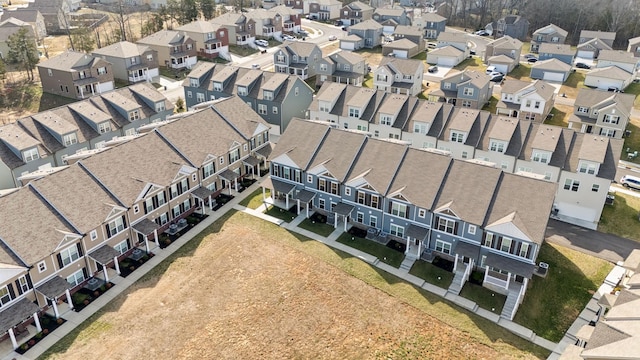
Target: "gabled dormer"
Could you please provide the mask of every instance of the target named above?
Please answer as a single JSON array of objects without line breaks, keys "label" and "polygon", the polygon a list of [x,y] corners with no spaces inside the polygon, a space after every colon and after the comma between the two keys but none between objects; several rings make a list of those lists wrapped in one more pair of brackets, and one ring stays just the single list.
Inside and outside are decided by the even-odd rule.
[{"label": "gabled dormer", "polygon": [[17,157],[26,163],[36,160],[40,158],[39,146],[40,142],[36,139],[28,135],[26,132],[19,128],[17,124],[13,123],[0,127],[0,139],[14,154]]},{"label": "gabled dormer", "polygon": [[70,123],[56,114],[50,111],[39,113],[31,117],[46,129],[48,133],[52,136],[61,144],[66,147],[70,146],[77,143],[78,139],[77,135],[78,129],[76,125]]},{"label": "gabled dormer", "polygon": [[289,57],[287,53],[283,49],[279,49],[275,54],[274,52],[274,62],[277,64],[289,64]]},{"label": "gabled dormer", "polygon": [[119,93],[114,91],[106,94],[101,95],[102,98],[118,111],[118,113],[131,122],[141,119],[141,106],[136,102],[130,99]]},{"label": "gabled dormer", "polygon": [[439,231],[453,235],[460,235],[460,219],[456,213],[450,208],[453,204],[453,202],[449,202],[438,208],[434,212],[434,223],[432,227],[435,230]]}]

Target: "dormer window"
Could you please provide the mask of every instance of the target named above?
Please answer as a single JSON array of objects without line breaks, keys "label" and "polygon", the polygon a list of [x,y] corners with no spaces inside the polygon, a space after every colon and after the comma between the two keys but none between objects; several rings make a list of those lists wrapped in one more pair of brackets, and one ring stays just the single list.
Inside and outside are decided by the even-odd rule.
[{"label": "dormer window", "polygon": [[100,134],[103,134],[108,132],[111,131],[111,127],[109,122],[103,122],[98,125],[98,130]]},{"label": "dormer window", "polygon": [[190,78],[190,86],[193,87],[199,87],[199,79],[195,78]]},{"label": "dormer window", "polygon": [[273,100],[273,92],[271,91],[263,90],[263,96],[264,100]]},{"label": "dormer window", "polygon": [[465,141],[465,133],[451,130],[450,135],[450,141],[453,142],[464,143]]},{"label": "dormer window", "polygon": [[541,151],[534,150],[532,154],[532,161],[541,163],[546,164],[549,162],[550,158],[550,154],[549,152]]},{"label": "dormer window", "polygon": [[360,109],[355,108],[353,107],[349,107],[349,117],[354,118],[359,118],[360,116]]},{"label": "dormer window", "polygon": [[248,93],[247,88],[248,87],[242,86],[238,86],[237,92],[239,96],[247,96]]},{"label": "dormer window", "polygon": [[164,101],[160,101],[155,104],[155,108],[156,112],[158,112],[165,111],[166,109],[165,103]]},{"label": "dormer window", "polygon": [[603,119],[603,122],[606,123],[613,124],[617,124],[619,123],[620,117],[616,115],[608,114],[606,114]]},{"label": "dormer window", "polygon": [[37,148],[31,148],[33,149],[26,150],[22,152],[24,161],[27,162],[33,161],[39,159],[39,154]]},{"label": "dormer window", "polygon": [[139,120],[140,116],[139,115],[139,110],[136,110],[129,112],[129,120],[132,121]]},{"label": "dormer window", "polygon": [[588,114],[589,110],[589,108],[580,106],[579,108],[578,106],[577,112],[579,113]]},{"label": "dormer window", "polygon": [[223,89],[222,83],[218,82],[214,82],[213,85],[214,92],[215,91],[222,91]]},{"label": "dormer window", "polygon": [[596,174],[598,170],[598,166],[597,164],[586,161],[580,161],[579,165],[578,172],[583,173],[591,174],[592,175]]},{"label": "dormer window", "polygon": [[77,138],[76,133],[69,133],[71,134],[64,135],[63,138],[63,142],[65,146],[69,146],[78,142]]},{"label": "dormer window", "polygon": [[325,112],[327,113],[331,111],[331,105],[329,102],[321,101],[319,103],[319,111],[321,112]]},{"label": "dormer window", "polygon": [[413,131],[414,133],[426,135],[428,131],[429,127],[430,126],[426,123],[414,122],[414,127]]},{"label": "dormer window", "polygon": [[506,144],[504,141],[490,140],[490,144],[489,147],[490,151],[502,153],[504,153],[506,149]]},{"label": "dormer window", "polygon": [[133,65],[137,64],[137,58],[135,57],[131,57],[133,58],[130,58],[131,65]]},{"label": "dormer window", "polygon": [[380,114],[380,124],[383,125],[391,126],[392,124],[392,116],[387,114]]}]

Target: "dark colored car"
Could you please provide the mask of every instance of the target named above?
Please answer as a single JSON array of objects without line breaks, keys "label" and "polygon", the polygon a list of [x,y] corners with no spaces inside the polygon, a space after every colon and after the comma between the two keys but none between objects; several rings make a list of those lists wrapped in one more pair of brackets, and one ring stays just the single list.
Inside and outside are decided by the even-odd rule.
[{"label": "dark colored car", "polygon": [[429,73],[436,73],[438,71],[438,67],[434,65],[434,66],[429,67],[428,70]]},{"label": "dark colored car", "polygon": [[584,63],[579,62],[575,64],[576,69],[577,68],[584,69],[588,69],[592,68],[588,65]]},{"label": "dark colored car", "polygon": [[536,58],[528,58],[527,61],[529,63],[535,63],[539,60]]},{"label": "dark colored car", "polygon": [[492,82],[501,83],[503,81],[504,77],[503,75],[498,75],[493,77],[489,80]]}]

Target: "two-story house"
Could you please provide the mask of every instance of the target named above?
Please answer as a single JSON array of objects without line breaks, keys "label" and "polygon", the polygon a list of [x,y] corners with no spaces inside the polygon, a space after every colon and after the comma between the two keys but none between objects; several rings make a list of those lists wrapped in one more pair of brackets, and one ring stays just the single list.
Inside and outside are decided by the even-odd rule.
[{"label": "two-story house", "polygon": [[260,70],[249,69],[206,62],[199,62],[187,76],[184,82],[185,101],[188,108],[203,102],[237,95],[272,126],[272,131],[277,134],[287,126],[292,117],[304,117],[313,97],[313,89],[297,76],[279,73],[264,72]]},{"label": "two-story house", "polygon": [[382,41],[383,33],[383,26],[379,23],[374,20],[370,19],[369,20],[365,20],[349,27],[348,32],[349,35],[355,35],[359,37],[363,40],[363,46],[366,48],[373,48],[377,46],[381,45]]},{"label": "two-story house", "polygon": [[439,101],[449,103],[457,106],[476,109],[481,109],[489,100],[492,94],[493,86],[489,76],[483,73],[469,70],[465,70],[443,78],[440,83],[440,88],[429,93],[428,99],[435,102]]},{"label": "two-story house", "polygon": [[209,21],[215,25],[219,25],[227,30],[228,34],[229,43],[235,45],[241,45],[254,44],[256,33],[255,20],[245,17],[244,13],[240,13],[228,12],[229,13],[222,14]]},{"label": "two-story house", "polygon": [[322,51],[317,44],[306,42],[296,42],[287,42],[281,46],[277,51],[273,53],[273,57],[275,72],[280,73],[295,75],[299,77],[303,80],[315,76],[318,70],[318,64],[322,57]]},{"label": "two-story house", "polygon": [[262,38],[273,38],[280,39],[283,32],[283,24],[281,15],[264,9],[257,9],[246,14],[247,18],[252,20],[255,24],[255,36]]},{"label": "two-story house", "polygon": [[359,1],[355,1],[343,6],[340,11],[340,20],[343,25],[347,26],[354,25],[367,20],[371,20],[374,12],[374,8],[366,4]]},{"label": "two-story house", "polygon": [[301,13],[284,5],[280,5],[268,10],[273,14],[276,19],[279,17],[281,22],[282,31],[286,33],[299,33],[301,29]]},{"label": "two-story house", "polygon": [[57,95],[75,99],[81,99],[115,89],[114,88],[114,77],[111,64],[107,61],[93,55],[72,51],[66,51],[66,52],[42,62],[37,65],[42,85],[43,91]]},{"label": "two-story house", "polygon": [[522,46],[522,42],[507,35],[490,42],[486,46],[483,61],[490,66],[494,66],[496,70],[505,74],[510,72],[519,64]]},{"label": "two-story house", "polygon": [[552,23],[548,25],[538,29],[533,32],[530,45],[530,52],[534,53],[538,53],[539,46],[543,43],[551,43],[564,44],[566,40],[568,33],[567,31]]},{"label": "two-story house", "polygon": [[131,83],[143,81],[151,82],[159,76],[158,59],[158,55],[156,51],[147,46],[136,44],[126,41],[122,41],[93,51],[92,54],[105,60],[110,63],[114,78]]},{"label": "two-story house", "polygon": [[28,9],[39,11],[43,17],[47,33],[52,34],[60,33],[69,27],[68,17],[70,12],[76,11],[80,3],[78,2],[74,5],[72,1],[64,0],[47,0],[37,3],[29,3]]},{"label": "two-story house", "polygon": [[592,134],[621,139],[625,132],[629,120],[635,96],[631,94],[608,92],[592,89],[584,88],[579,91],[575,101],[573,113],[569,119],[569,123],[568,127],[576,130],[582,133]]},{"label": "two-story house", "polygon": [[318,20],[331,20],[340,18],[340,14],[342,6],[342,2],[338,0],[309,0],[309,10],[308,12],[311,19]]},{"label": "two-story house", "polygon": [[607,32],[587,30],[582,30],[580,33],[577,49],[577,56],[581,58],[592,59],[598,58],[599,52],[602,50],[612,50],[613,44],[615,40],[616,34],[615,32]]},{"label": "two-story house", "polygon": [[325,82],[334,82],[360,86],[363,84],[364,77],[369,71],[364,57],[356,53],[349,51],[339,51],[320,59],[317,64],[316,75],[316,88],[320,87]]},{"label": "two-story house", "polygon": [[494,37],[498,38],[504,36],[509,36],[513,38],[518,39],[522,41],[526,41],[528,35],[529,21],[525,18],[519,15],[507,15],[493,23],[486,28],[494,31]]},{"label": "two-story house", "polygon": [[595,68],[603,68],[611,66],[615,66],[631,74],[635,74],[638,68],[638,59],[631,53],[625,51],[619,50],[602,50],[599,55],[597,64]]},{"label": "two-story house", "polygon": [[327,82],[323,84],[318,93],[309,107],[309,118],[334,124],[338,124],[342,127],[359,131],[369,131],[369,124],[374,118],[377,110],[382,102],[388,94],[382,91],[363,87],[358,87],[351,85]]},{"label": "two-story house", "polygon": [[501,87],[501,91],[500,98],[496,107],[497,114],[520,118],[521,119],[542,122],[550,112],[553,107],[555,93],[555,88],[546,82],[539,80],[533,82],[528,82],[515,79],[507,79]]},{"label": "two-story house", "polygon": [[381,60],[379,65],[374,72],[374,88],[390,93],[405,94],[416,96],[422,92],[422,80],[424,73],[424,64],[421,60],[403,59],[399,59],[391,57],[386,57]]},{"label": "two-story house", "polygon": [[423,34],[421,29],[414,26],[398,25],[395,29],[392,35],[393,37],[393,41],[389,43],[384,44],[382,52],[385,55],[393,54],[393,56],[407,59],[412,58],[425,50],[425,42],[423,38]]},{"label": "two-story house", "polygon": [[137,41],[138,44],[146,45],[157,52],[158,56],[158,63],[172,69],[191,68],[197,61],[197,50],[195,40],[190,37],[184,31],[166,30],[162,30]]},{"label": "two-story house", "polygon": [[[8,56],[10,50],[9,46],[9,42],[10,37],[16,34],[21,30],[26,31],[26,41],[30,42],[35,45],[37,43],[38,39],[37,39],[32,26],[26,22],[22,21],[15,18],[9,18],[0,22],[0,53],[3,59]],[[35,52],[34,56],[38,56]]]},{"label": "two-story house", "polygon": [[572,65],[576,54],[575,50],[572,49],[570,45],[566,44],[546,43],[541,43],[538,49],[539,55],[539,60],[542,61],[550,59],[556,59],[561,61],[567,64]]},{"label": "two-story house", "polygon": [[297,13],[302,15],[307,14],[309,14],[309,1],[301,0],[285,0],[282,5],[294,10]]},{"label": "two-story house", "polygon": [[635,37],[628,40],[628,44],[627,51],[628,52],[632,53],[634,57],[640,57],[640,37]]},{"label": "two-story house", "polygon": [[440,32],[437,38],[437,48],[443,48],[441,47],[451,46],[465,53],[466,58],[469,54],[469,50],[470,48],[468,35],[466,33],[456,32]]},{"label": "two-story house", "polygon": [[440,33],[444,32],[445,30],[447,18],[439,15],[437,13],[427,12],[422,15],[419,20],[423,24],[420,27],[424,29],[424,37],[427,39],[437,39]]},{"label": "two-story house", "polygon": [[47,36],[47,31],[45,22],[44,18],[41,13],[37,9],[27,8],[18,8],[11,11],[4,11],[0,16],[0,23],[12,17],[18,20],[22,21],[31,25],[35,34],[37,42],[39,42]]},{"label": "two-story house", "polygon": [[401,8],[376,8],[373,13],[372,19],[382,24],[388,21],[392,20],[396,26],[400,25],[407,26],[411,26],[411,19],[407,13],[405,9],[400,7]]},{"label": "two-story house", "polygon": [[187,34],[190,38],[194,40],[198,56],[212,59],[219,56],[226,60],[230,60],[229,49],[229,32],[224,26],[207,21],[197,20],[176,28],[177,31],[181,31]]}]

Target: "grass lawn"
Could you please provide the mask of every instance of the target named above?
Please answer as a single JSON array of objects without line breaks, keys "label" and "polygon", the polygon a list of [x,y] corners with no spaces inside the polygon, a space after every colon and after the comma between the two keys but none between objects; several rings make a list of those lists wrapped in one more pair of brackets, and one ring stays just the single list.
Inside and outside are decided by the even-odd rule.
[{"label": "grass lawn", "polygon": [[[231,211],[174,253],[63,338],[41,357],[49,359],[127,358],[143,353],[152,358],[294,358],[493,359],[545,359],[550,353],[487,320],[476,316],[441,298],[413,286],[358,259],[244,213]],[[104,338],[114,341],[105,346]],[[240,243],[229,239],[243,239]]]},{"label": "grass lawn", "polygon": [[310,77],[305,80],[304,80],[310,88],[315,90],[316,88],[316,76],[311,76],[313,77]]},{"label": "grass lawn", "polygon": [[[229,52],[234,54],[240,57],[244,57],[249,56],[253,54],[258,53],[258,50],[244,45],[231,45],[230,43],[229,48]],[[271,41],[269,41],[269,45],[271,46],[275,46],[281,44],[275,41],[272,45]]]},{"label": "grass lawn", "polygon": [[324,223],[314,222],[309,219],[304,219],[299,225],[299,227],[310,231],[325,237],[329,236],[335,229],[331,225]]},{"label": "grass lawn", "polygon": [[586,87],[584,84],[585,77],[585,73],[581,71],[576,71],[569,74],[568,80],[564,82],[559,91],[559,94],[565,93],[568,98],[576,98],[579,90]]},{"label": "grass lawn", "polygon": [[482,109],[483,110],[489,111],[492,114],[496,114],[497,109],[496,108],[498,101],[498,99],[494,96],[493,96],[489,99],[489,103],[485,105]]},{"label": "grass lawn", "polygon": [[569,118],[573,112],[573,107],[566,105],[555,104],[550,113],[553,114],[553,117],[545,119],[544,123],[546,124],[559,126],[563,127],[567,127]]},{"label": "grass lawn", "polygon": [[598,229],[600,231],[613,234],[635,240],[640,242],[640,221],[638,221],[638,215],[640,212],[640,198],[620,193],[615,193],[614,205],[605,205],[599,222]]},{"label": "grass lawn", "polygon": [[78,100],[47,93],[43,93],[41,85],[38,81],[18,81],[11,84],[5,84],[0,91],[0,108],[3,108],[3,112],[0,118],[0,124],[4,122],[10,122],[21,117],[44,111],[72,103]]},{"label": "grass lawn", "polygon": [[[259,206],[263,205],[263,197],[262,188],[259,188],[250,194],[246,196],[243,200],[239,202],[239,205],[254,209],[258,208]],[[265,188],[265,197],[270,197],[270,190]]]},{"label": "grass lawn", "polygon": [[640,108],[640,97],[637,95],[640,95],[640,83],[632,82],[628,87],[624,89],[625,93],[634,94],[636,97],[634,103],[634,108]]},{"label": "grass lawn", "polygon": [[523,302],[519,308],[514,321],[533,330],[537,335],[556,342],[560,340],[595,292],[613,266],[609,262],[566,248],[548,243],[544,243],[539,253],[538,260],[549,264],[549,270],[546,278],[534,276],[527,291]]},{"label": "grass lawn", "polygon": [[471,57],[473,58],[468,58],[466,59],[462,62],[454,67],[453,69],[460,70],[473,70],[483,72],[486,70],[487,66],[484,65],[482,61],[479,57]]},{"label": "grass lawn", "polygon": [[534,81],[530,78],[531,66],[532,65],[520,64],[516,67],[507,75],[510,77],[524,81]]},{"label": "grass lawn", "polygon": [[264,213],[266,214],[282,220],[288,223],[289,222],[295,218],[294,214],[290,212],[275,206],[270,206]]},{"label": "grass lawn", "polygon": [[412,58],[412,59],[426,61],[426,57],[427,53],[426,51],[422,51],[413,57]]},{"label": "grass lawn", "polygon": [[363,86],[369,88],[374,88],[373,81],[373,73],[371,72],[364,76]]},{"label": "grass lawn", "polygon": [[453,279],[454,274],[439,267],[435,266],[428,262],[421,260],[417,260],[412,267],[409,272],[409,273],[422,279],[429,283],[440,287],[444,289],[448,289]]},{"label": "grass lawn", "polygon": [[343,233],[336,241],[377,257],[380,261],[388,264],[396,268],[400,266],[404,258],[404,254],[379,243],[362,238],[353,236],[347,233]]},{"label": "grass lawn", "polygon": [[181,80],[186,78],[186,76],[190,70],[186,69],[172,69],[166,67],[166,66],[164,67],[159,67],[159,71],[160,75],[168,78],[174,80]]},{"label": "grass lawn", "polygon": [[479,307],[497,314],[501,314],[504,304],[506,300],[506,296],[495,292],[482,286],[471,283],[467,281],[460,292],[460,296],[473,301],[477,303]]},{"label": "grass lawn", "polygon": [[[640,153],[640,119],[635,118],[631,117],[629,122],[627,126],[627,130],[631,131],[630,135],[624,138],[624,142],[623,151],[621,156],[621,160],[630,161],[637,163],[640,163],[640,156],[630,160],[627,157],[626,150],[628,147],[630,152],[639,151]],[[638,101],[637,97],[635,101]]]}]

